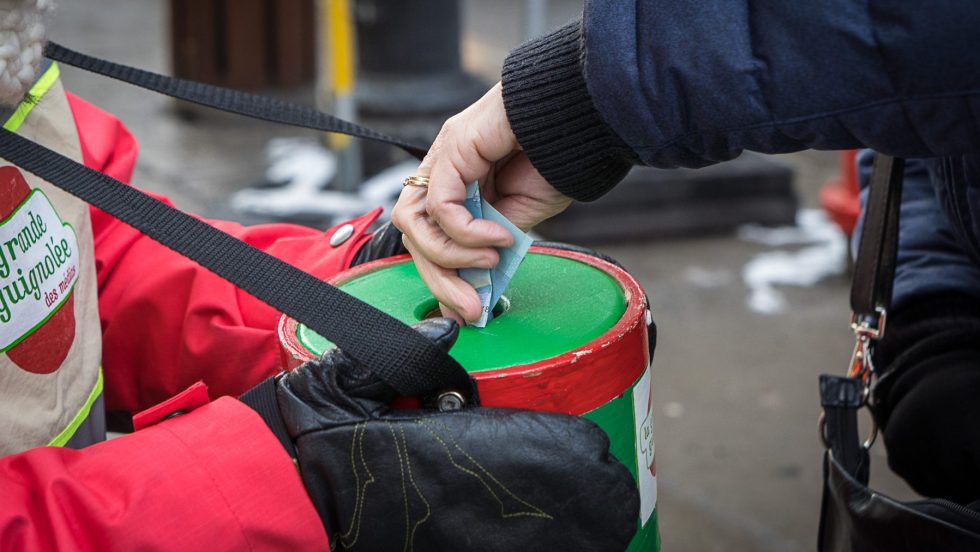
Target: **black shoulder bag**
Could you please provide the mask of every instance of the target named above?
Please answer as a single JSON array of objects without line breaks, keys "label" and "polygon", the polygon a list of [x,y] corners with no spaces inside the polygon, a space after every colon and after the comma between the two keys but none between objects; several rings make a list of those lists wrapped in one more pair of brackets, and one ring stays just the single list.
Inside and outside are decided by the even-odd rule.
[{"label": "black shoulder bag", "polygon": [[855,265],[851,294],[852,319],[850,323],[857,339],[847,377],[821,375],[820,382],[822,413],[820,421],[821,436],[827,449],[824,460],[824,484],[818,544],[820,552],[841,551],[933,551],[952,552],[980,550],[980,513],[941,498],[902,503],[868,488],[870,460],[868,450],[873,443],[877,430],[873,429],[870,437],[862,443],[858,434],[857,414],[859,409],[868,406],[874,375],[871,353],[872,343],[884,335],[887,313],[891,300],[899,231],[899,219],[904,160],[876,154],[862,233]]}]

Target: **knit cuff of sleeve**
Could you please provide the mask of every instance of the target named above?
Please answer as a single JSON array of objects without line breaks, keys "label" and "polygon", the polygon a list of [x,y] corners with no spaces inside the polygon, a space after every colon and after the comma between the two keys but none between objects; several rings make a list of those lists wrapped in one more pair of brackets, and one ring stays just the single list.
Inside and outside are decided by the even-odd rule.
[{"label": "knit cuff of sleeve", "polygon": [[502,73],[503,100],[510,124],[518,142],[534,166],[551,185],[564,194],[578,201],[596,200],[623,179],[637,159],[635,153],[601,118],[587,89],[583,67],[582,25],[580,21],[574,21],[545,36],[528,42],[512,51],[505,60]]}]

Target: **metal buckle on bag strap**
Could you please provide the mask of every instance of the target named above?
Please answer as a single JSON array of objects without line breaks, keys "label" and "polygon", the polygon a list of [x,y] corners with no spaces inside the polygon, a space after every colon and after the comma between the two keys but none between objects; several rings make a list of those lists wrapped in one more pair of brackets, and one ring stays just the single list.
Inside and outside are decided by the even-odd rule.
[{"label": "metal buckle on bag strap", "polygon": [[870,348],[872,340],[877,340],[884,336],[886,327],[887,313],[885,309],[876,307],[877,319],[872,326],[872,318],[860,316],[856,313],[852,313],[850,326],[855,335],[855,344],[848,370],[848,377],[860,377],[865,384],[866,393],[870,394],[870,384],[874,369]]},{"label": "metal buckle on bag strap", "polygon": [[[882,307],[876,307],[877,320],[870,317],[861,317],[856,313],[852,313],[850,326],[855,335],[855,347],[850,361],[849,377],[860,378],[863,384],[862,406],[870,410],[871,385],[875,374],[871,348],[871,343],[882,338],[885,334],[887,318],[887,311]],[[865,450],[869,449],[875,442],[878,432],[878,426],[872,414],[871,419],[872,426],[869,435],[862,445]]]},{"label": "metal buckle on bag strap", "polygon": [[[861,407],[870,408],[871,385],[875,372],[871,351],[871,343],[884,336],[887,318],[887,312],[883,307],[876,308],[877,319],[852,313],[850,326],[855,335],[855,344],[849,364],[848,377],[860,379],[863,385]],[[818,432],[825,447],[831,448],[825,433],[826,419],[825,414],[822,410],[818,420]],[[877,425],[872,415],[872,426],[868,436],[862,444],[863,449],[869,449],[875,442],[878,432]]]}]

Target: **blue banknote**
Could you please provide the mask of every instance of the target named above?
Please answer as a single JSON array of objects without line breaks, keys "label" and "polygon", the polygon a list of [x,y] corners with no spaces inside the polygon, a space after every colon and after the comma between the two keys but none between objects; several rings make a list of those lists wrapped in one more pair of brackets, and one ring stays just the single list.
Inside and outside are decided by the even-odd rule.
[{"label": "blue banknote", "polygon": [[508,230],[513,235],[513,244],[506,248],[497,248],[500,260],[496,267],[492,269],[466,268],[458,270],[459,276],[473,286],[481,300],[482,310],[480,319],[469,324],[482,329],[492,317],[492,312],[524,258],[532,242],[531,238],[502,215],[481,197],[478,183],[474,182],[467,185],[464,205],[474,218],[490,220],[499,224]]}]

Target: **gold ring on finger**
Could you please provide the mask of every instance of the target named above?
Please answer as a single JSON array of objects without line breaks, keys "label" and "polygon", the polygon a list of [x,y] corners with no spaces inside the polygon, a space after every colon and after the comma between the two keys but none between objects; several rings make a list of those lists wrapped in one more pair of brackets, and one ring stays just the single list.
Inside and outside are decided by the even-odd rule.
[{"label": "gold ring on finger", "polygon": [[423,188],[428,188],[429,182],[429,178],[424,176],[413,175],[406,178],[403,183],[403,187],[408,186]]}]

